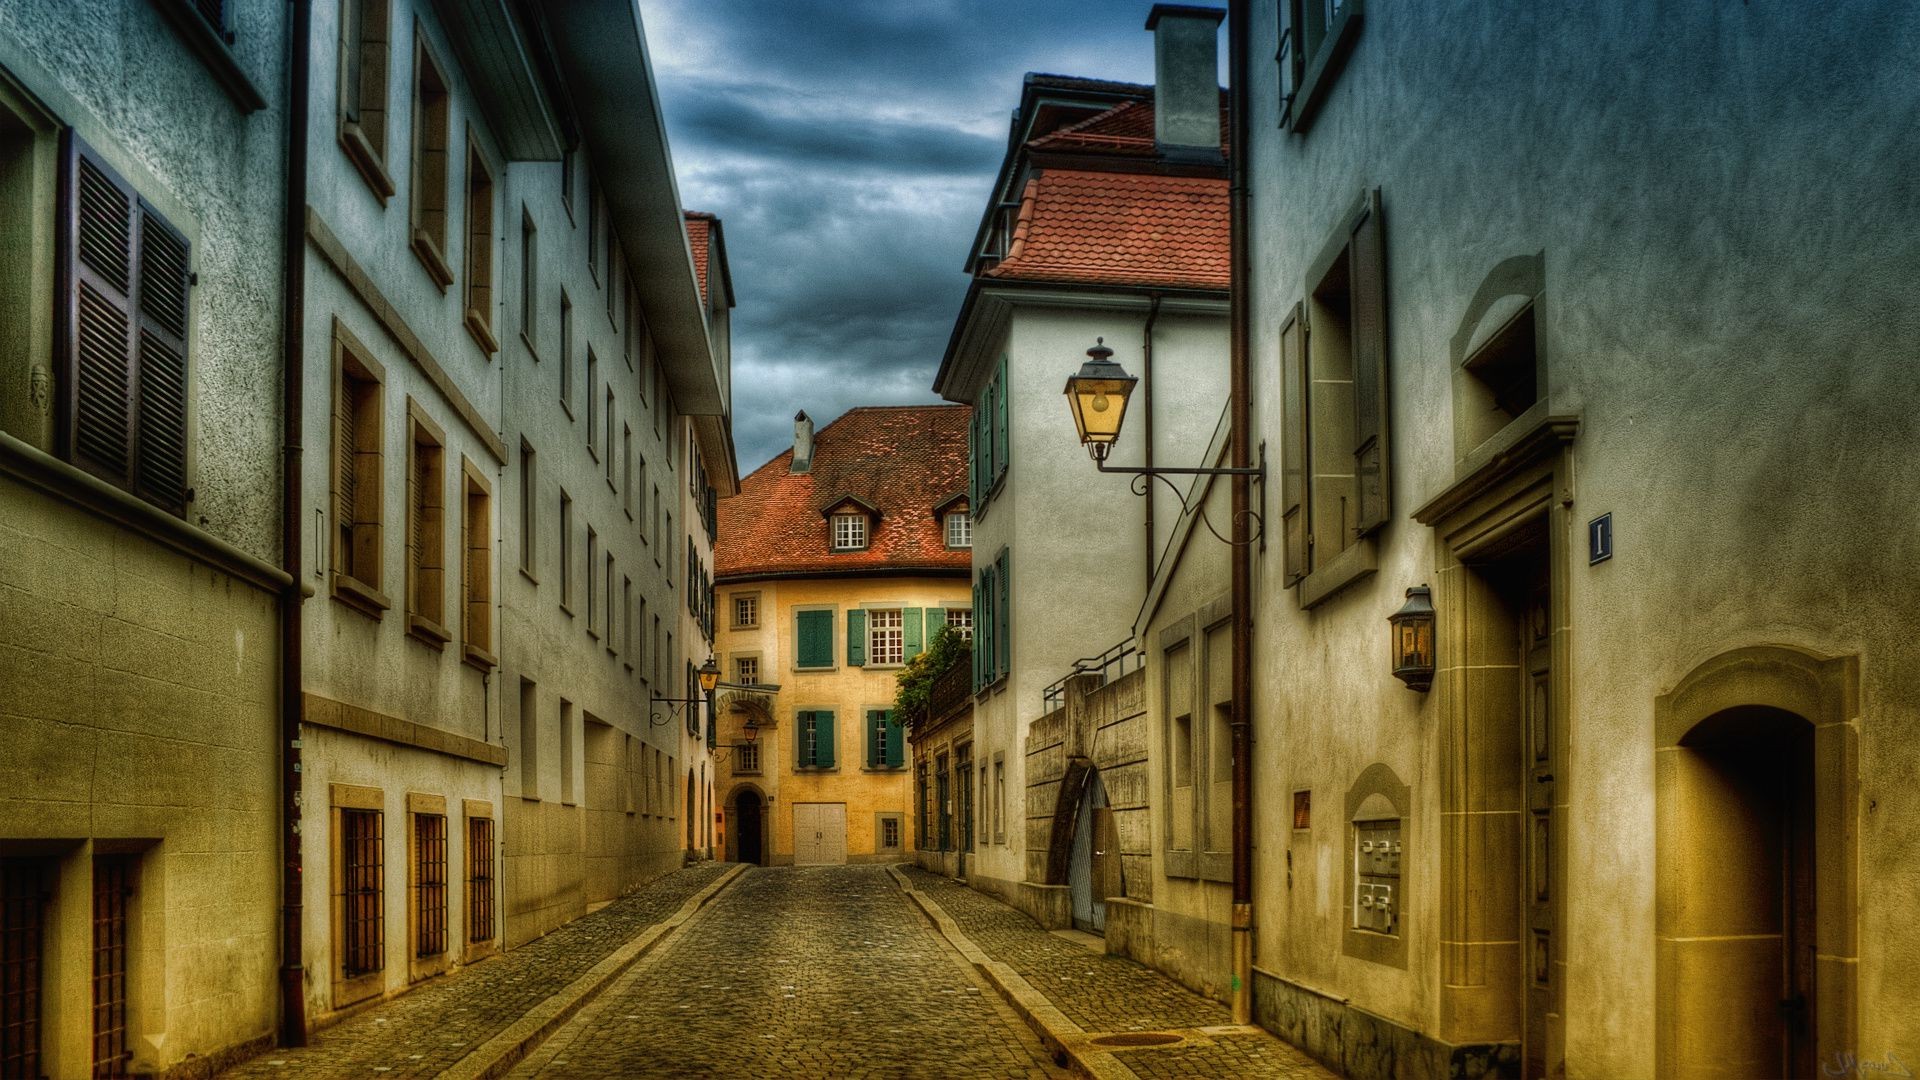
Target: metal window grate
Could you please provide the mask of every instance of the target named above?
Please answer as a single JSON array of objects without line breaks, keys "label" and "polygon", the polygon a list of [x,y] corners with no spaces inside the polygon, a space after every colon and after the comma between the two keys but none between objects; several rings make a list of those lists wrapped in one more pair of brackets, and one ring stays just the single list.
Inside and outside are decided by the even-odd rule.
[{"label": "metal window grate", "polygon": [[469,943],[491,942],[494,936],[494,821],[489,818],[469,818],[468,825],[467,929]]},{"label": "metal window grate", "polygon": [[420,814],[414,816],[415,866],[415,954],[420,957],[438,956],[447,949],[447,837],[445,815]]},{"label": "metal window grate", "polygon": [[93,1062],[92,1075],[97,1080],[127,1076],[131,1058],[127,1036],[128,970],[128,901],[132,893],[132,856],[119,855],[95,857],[93,880],[93,938],[92,955]]},{"label": "metal window grate", "polygon": [[47,900],[48,866],[43,859],[0,859],[0,1076],[40,1076],[39,1047],[43,910]]},{"label": "metal window grate", "polygon": [[342,820],[344,948],[342,970],[345,977],[354,977],[381,970],[384,966],[383,871],[382,812],[374,810],[342,809]]}]

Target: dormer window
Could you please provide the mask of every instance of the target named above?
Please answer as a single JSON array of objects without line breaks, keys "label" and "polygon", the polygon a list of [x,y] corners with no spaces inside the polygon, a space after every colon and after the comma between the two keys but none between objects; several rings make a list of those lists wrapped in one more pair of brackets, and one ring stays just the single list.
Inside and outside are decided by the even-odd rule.
[{"label": "dormer window", "polygon": [[964,508],[947,512],[944,518],[945,545],[951,549],[967,549],[971,547],[971,524],[970,513]]},{"label": "dormer window", "polygon": [[832,536],[832,550],[837,551],[853,551],[867,549],[869,536],[868,521],[865,515],[857,512],[834,513],[831,518]]}]

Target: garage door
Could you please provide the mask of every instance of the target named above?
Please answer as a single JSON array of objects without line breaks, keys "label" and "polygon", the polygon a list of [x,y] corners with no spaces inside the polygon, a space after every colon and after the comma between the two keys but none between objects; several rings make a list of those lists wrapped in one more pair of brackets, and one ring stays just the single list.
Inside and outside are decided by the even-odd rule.
[{"label": "garage door", "polygon": [[834,865],[846,863],[846,807],[844,803],[795,803],[794,810],[795,865]]}]

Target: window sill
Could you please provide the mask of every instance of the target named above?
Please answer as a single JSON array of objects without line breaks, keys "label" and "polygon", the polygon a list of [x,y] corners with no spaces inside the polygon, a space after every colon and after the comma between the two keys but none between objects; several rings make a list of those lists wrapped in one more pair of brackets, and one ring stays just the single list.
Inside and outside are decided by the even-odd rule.
[{"label": "window sill", "polygon": [[241,67],[228,44],[186,0],[157,0],[155,5],[192,49],[243,113],[250,114],[266,108],[267,102],[258,88]]},{"label": "window sill", "polygon": [[451,634],[437,622],[423,616],[409,613],[407,634],[437,651],[442,650],[451,640]]},{"label": "window sill", "polygon": [[1305,134],[1351,51],[1361,25],[1364,0],[1346,0],[1333,25],[1328,28],[1315,53],[1308,61],[1283,123],[1294,134]]},{"label": "window sill", "polygon": [[489,357],[498,353],[500,348],[499,342],[491,330],[482,314],[475,309],[469,308],[465,310],[463,322],[469,333]]},{"label": "window sill", "polygon": [[433,282],[444,293],[453,282],[453,274],[434,240],[423,230],[416,226],[411,233],[410,246]]},{"label": "window sill", "polygon": [[814,673],[828,673],[838,670],[837,666],[829,666],[821,667],[806,667],[796,666],[793,670],[797,673],[807,674]]},{"label": "window sill", "polygon": [[562,410],[570,421],[576,420],[575,415],[567,397],[563,396],[558,399]]},{"label": "window sill", "polygon": [[522,330],[518,336],[531,360],[536,364],[542,361],[538,350],[527,331]]},{"label": "window sill", "polygon": [[537,587],[540,583],[539,579],[532,571],[525,567],[519,567],[519,574],[528,581]]},{"label": "window sill", "polygon": [[600,639],[600,633],[590,625],[589,626],[586,632],[589,637],[597,641]]},{"label": "window sill", "polygon": [[570,618],[575,617],[575,612],[564,600],[558,604],[559,609]]},{"label": "window sill", "polygon": [[375,150],[359,124],[352,121],[342,120],[339,127],[338,138],[342,150],[384,207],[396,192],[395,184],[385,169],[380,154]]},{"label": "window sill", "polygon": [[483,672],[491,672],[497,667],[498,663],[497,657],[489,651],[467,643],[462,649],[464,663]]},{"label": "window sill", "polygon": [[1373,535],[1360,538],[1333,558],[1324,566],[1309,574],[1299,582],[1298,602],[1301,609],[1307,610],[1314,608],[1349,586],[1373,574],[1378,566],[1377,541]]},{"label": "window sill", "polygon": [[332,591],[334,598],[377,621],[383,619],[384,611],[392,606],[385,594],[349,575],[336,571],[332,574]]}]

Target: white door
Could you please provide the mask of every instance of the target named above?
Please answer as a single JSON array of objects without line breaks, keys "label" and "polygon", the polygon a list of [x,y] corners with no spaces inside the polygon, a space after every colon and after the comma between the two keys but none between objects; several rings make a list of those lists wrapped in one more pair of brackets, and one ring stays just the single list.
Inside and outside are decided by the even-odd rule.
[{"label": "white door", "polygon": [[837,865],[846,863],[846,807],[844,803],[795,803],[794,808],[795,865]]}]

